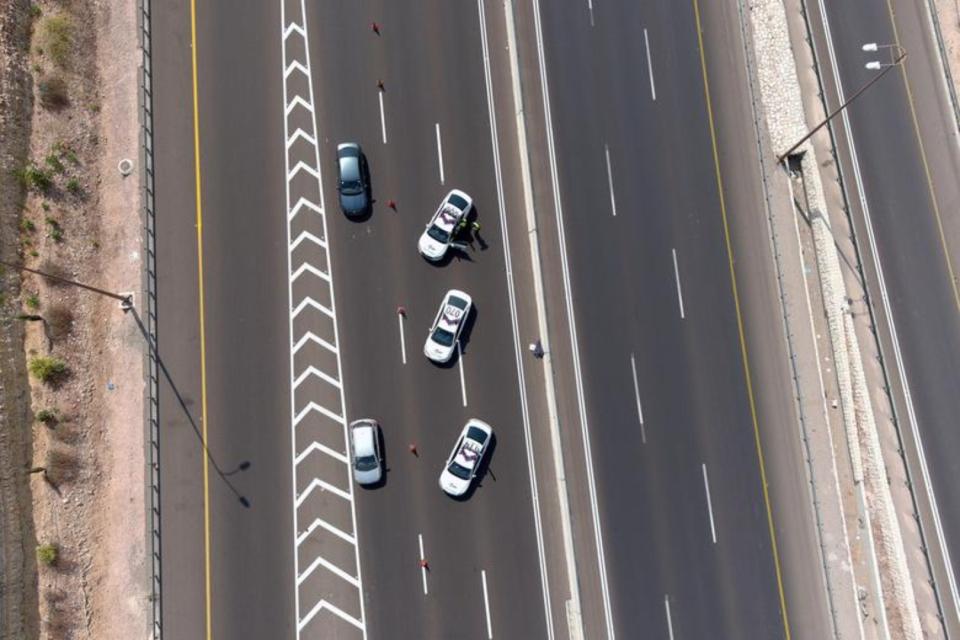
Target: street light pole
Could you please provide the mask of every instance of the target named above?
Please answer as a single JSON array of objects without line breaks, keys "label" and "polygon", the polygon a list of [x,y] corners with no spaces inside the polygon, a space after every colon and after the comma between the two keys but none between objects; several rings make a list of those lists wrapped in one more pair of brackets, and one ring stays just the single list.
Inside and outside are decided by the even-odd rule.
[{"label": "street light pole", "polygon": [[896,66],[898,66],[907,55],[903,50],[898,57],[890,64],[885,66],[883,70],[866,83],[849,98],[832,112],[820,123],[789,149],[778,157],[777,162],[781,163],[795,151],[799,147],[808,140],[831,120],[874,84],[880,80],[886,73]]},{"label": "street light pole", "polygon": [[204,453],[211,463],[216,472],[242,505],[246,508],[250,507],[250,501],[237,490],[227,477],[246,470],[250,467],[250,461],[243,461],[230,471],[224,471],[220,466],[210,450],[207,443],[159,354],[157,347],[143,323],[133,303],[133,294],[119,294],[66,278],[27,267],[23,264],[0,260],[0,265],[13,269],[21,270],[58,282],[93,292],[119,301],[122,310],[126,313],[131,313],[141,333],[148,345],[150,352],[171,388],[187,418],[195,434]]}]

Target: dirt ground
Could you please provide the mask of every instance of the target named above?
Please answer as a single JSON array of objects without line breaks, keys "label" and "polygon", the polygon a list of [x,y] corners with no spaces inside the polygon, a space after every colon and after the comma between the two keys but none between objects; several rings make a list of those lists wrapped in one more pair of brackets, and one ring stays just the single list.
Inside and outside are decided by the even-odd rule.
[{"label": "dirt ground", "polygon": [[[22,427],[32,434],[29,486],[33,501],[33,534],[24,538],[30,543],[23,600],[38,606],[41,639],[149,638],[149,581],[146,544],[143,425],[143,340],[134,321],[119,308],[118,301],[24,272],[18,304],[27,364],[47,355],[62,360],[68,371],[45,383],[30,375],[30,400],[33,414]],[[115,292],[133,292],[140,301],[142,227],[136,166],[128,178],[119,174],[118,161],[138,159],[137,62],[136,2],[101,0],[0,2],[4,14],[15,10],[32,19],[32,35],[25,61],[33,80],[32,126],[24,127],[30,142],[16,169],[27,193],[18,224],[19,258],[26,266]],[[18,638],[38,637],[28,627]]]}]

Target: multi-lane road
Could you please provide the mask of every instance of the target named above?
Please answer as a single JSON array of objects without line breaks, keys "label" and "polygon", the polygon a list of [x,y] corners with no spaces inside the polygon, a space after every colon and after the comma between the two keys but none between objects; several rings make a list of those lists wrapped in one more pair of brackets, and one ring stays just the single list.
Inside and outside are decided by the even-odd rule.
[{"label": "multi-lane road", "polygon": [[[827,638],[830,628],[772,274],[738,14],[734,8],[692,2],[516,4],[510,22],[499,2],[194,2],[178,0],[154,8],[160,351],[177,387],[161,390],[163,629],[169,638],[566,638],[581,625],[586,637]],[[481,232],[459,256],[435,267],[416,254],[416,239],[443,194],[455,186],[474,196]],[[498,435],[488,469],[467,501],[450,500],[436,487],[440,466],[468,417],[489,421]],[[459,354],[448,368],[431,365],[421,354],[422,339],[445,290],[468,290],[477,305]],[[366,220],[348,221],[336,206],[334,150],[343,140],[362,144],[370,164],[374,205]],[[365,491],[350,482],[344,426],[359,417],[375,417],[383,427],[387,472],[383,486]],[[556,381],[555,403],[544,392],[544,365],[526,350],[542,337]]]},{"label": "multi-lane road", "polygon": [[[866,280],[879,317],[879,334],[886,358],[897,416],[911,470],[945,623],[950,633],[960,632],[960,596],[956,561],[960,550],[960,494],[955,480],[958,470],[955,453],[960,447],[960,437],[953,424],[960,409],[956,372],[960,362],[960,299],[957,288],[957,249],[960,237],[955,208],[960,199],[960,158],[956,118],[944,78],[927,4],[893,0],[888,3],[817,3],[813,19],[831,101],[838,101],[837,85],[847,97],[878,72],[865,67],[871,60],[886,65],[905,53],[901,69],[895,70],[847,109],[847,118],[835,123],[841,163],[854,220],[866,263]],[[863,51],[863,44],[877,44],[877,51]]]}]

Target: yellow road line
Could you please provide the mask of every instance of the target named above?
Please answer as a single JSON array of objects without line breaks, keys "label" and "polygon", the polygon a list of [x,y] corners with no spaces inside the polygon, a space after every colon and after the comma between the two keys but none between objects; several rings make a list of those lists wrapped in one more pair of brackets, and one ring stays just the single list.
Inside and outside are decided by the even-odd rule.
[{"label": "yellow road line", "polygon": [[199,318],[201,384],[201,409],[203,476],[204,555],[205,638],[212,640],[211,583],[209,488],[209,457],[207,453],[208,432],[206,382],[205,337],[204,302],[203,247],[199,116],[196,21],[196,0],[190,0],[193,121],[193,129],[196,211],[196,228],[198,264]]},{"label": "yellow road line", "polygon": [[[901,72],[908,99],[913,126],[925,174],[928,190],[936,221],[942,249],[954,297],[955,308],[960,312],[960,293],[954,271],[947,243],[938,201],[934,190],[933,181],[920,131],[914,100],[906,69],[906,60],[901,66]],[[894,13],[891,1],[887,0],[887,5],[894,37],[894,43],[903,50],[900,41]]]},{"label": "yellow road line", "polygon": [[710,132],[713,158],[726,246],[728,258],[728,264],[735,307],[741,354],[745,378],[761,478],[762,490],[766,511],[769,536],[771,540],[776,579],[785,635],[787,640],[791,638],[780,562],[774,526],[756,408],[739,297],[723,187],[717,141],[702,34],[701,20],[698,0],[693,0],[702,74]]}]

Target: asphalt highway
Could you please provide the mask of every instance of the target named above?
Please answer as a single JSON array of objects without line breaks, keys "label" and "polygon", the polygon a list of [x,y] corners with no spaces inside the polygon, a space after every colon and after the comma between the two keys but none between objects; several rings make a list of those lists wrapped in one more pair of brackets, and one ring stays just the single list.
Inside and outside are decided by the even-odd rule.
[{"label": "asphalt highway", "polygon": [[[540,511],[545,494],[556,495],[546,446],[533,447],[548,425],[529,421],[523,388],[534,367],[512,310],[531,308],[528,267],[503,241],[502,220],[522,222],[502,5],[494,2],[325,3],[271,2],[205,2],[196,7],[196,38],[191,38],[191,2],[179,0],[154,8],[160,351],[177,387],[161,389],[161,472],[164,633],[169,638],[359,637],[349,621],[359,617],[369,638],[566,638],[568,616],[550,550],[560,527]],[[761,206],[745,97],[715,89],[720,164],[727,169],[732,245],[745,266],[746,338],[738,330],[693,4],[610,3],[589,15],[587,4],[544,7],[542,24],[582,371],[593,462],[580,449],[572,367],[559,371],[561,420],[587,637],[636,637],[639,629],[658,637],[774,638],[787,636],[783,603],[800,614],[797,637],[820,638],[827,623],[813,554],[812,529],[800,465],[786,378],[762,228],[748,214]],[[384,485],[371,491],[332,482],[326,500],[349,494],[358,531],[327,522],[326,531],[355,545],[359,568],[339,556],[307,576],[299,541],[310,520],[293,521],[291,500],[305,496],[297,431],[293,309],[290,188],[316,170],[323,190],[323,237],[335,294],[319,302],[335,317],[336,386],[344,400],[339,419],[373,418],[382,424],[387,468]],[[471,246],[441,266],[428,265],[416,252],[416,240],[443,195],[455,186],[474,196],[481,231]],[[497,437],[488,468],[467,501],[450,500],[436,486],[440,468],[467,417],[490,422]],[[476,307],[459,355],[446,367],[431,365],[420,351],[443,292],[455,286],[472,294]],[[336,204],[334,152],[340,141],[360,142],[370,163],[374,204],[370,218],[355,222],[342,217]],[[720,83],[743,84],[736,16],[711,8],[704,13],[708,69]],[[551,232],[545,125],[530,101],[535,200],[545,235]],[[517,24],[525,92],[536,85],[536,31],[523,1]],[[290,178],[284,162],[310,135],[308,112],[315,118],[319,166]],[[548,308],[562,310],[561,264],[555,244],[544,249]],[[771,503],[764,496],[756,438],[771,448]],[[744,339],[764,377],[749,395],[740,341]],[[284,130],[293,113],[307,132],[296,141]],[[596,515],[606,552],[600,562],[590,523]],[[787,550],[777,567],[770,517]],[[212,460],[207,467],[191,421],[206,438]],[[341,608],[307,617],[317,598]],[[572,347],[554,334],[559,366]],[[588,493],[588,461],[596,480],[596,503]],[[281,99],[292,88],[308,108]],[[353,593],[363,608],[344,604]]]},{"label": "asphalt highway", "polygon": [[[886,354],[894,385],[901,430],[912,443],[911,423],[915,423],[920,439],[916,444],[925,457],[945,542],[953,561],[953,581],[958,580],[957,555],[960,551],[960,491],[955,480],[960,469],[955,453],[960,447],[960,435],[954,427],[960,407],[956,372],[960,364],[960,299],[957,294],[957,251],[960,234],[955,213],[960,196],[960,150],[957,145],[956,121],[944,84],[942,68],[924,3],[902,2],[882,3],[825,3],[840,80],[847,96],[878,72],[864,68],[868,60],[889,64],[901,51],[891,45],[899,43],[907,54],[901,70],[896,68],[847,109],[858,162],[842,166],[849,172],[847,189],[854,202],[862,243],[867,246],[867,230],[857,192],[858,179],[875,236],[877,253],[887,288],[882,292],[875,277],[870,283],[876,307],[887,296],[898,340],[888,344]],[[937,524],[928,516],[924,523],[948,628],[960,629],[960,602],[945,573],[939,571],[941,543]],[[922,505],[927,484],[918,461],[908,455]],[[908,407],[899,378],[895,351],[899,349],[912,406]],[[864,43],[880,44],[879,52],[863,52]],[[853,162],[848,152],[843,161]]]},{"label": "asphalt highway", "polygon": [[[214,461],[227,473],[246,460],[251,467],[222,481],[211,466],[205,488],[201,448],[175,395],[166,387],[161,390],[161,473],[164,634],[170,638],[205,638],[208,613],[212,638],[256,638],[289,636],[294,629],[291,530],[287,304],[286,279],[285,223],[283,218],[282,103],[274,97],[278,91],[279,49],[275,40],[264,36],[264,25],[280,25],[277,3],[200,3],[197,9],[197,63],[202,210],[203,270],[198,269],[198,227],[193,140],[190,5],[185,2],[155,4],[155,92],[157,159],[159,349],[193,420],[202,430],[205,404],[207,442]],[[201,308],[198,287],[203,278],[205,342],[200,341]],[[205,349],[206,389],[201,386],[201,349]],[[234,491],[248,499],[250,508],[244,508]],[[204,536],[204,517],[209,523],[209,536]],[[209,557],[209,597],[205,587]]]},{"label": "asphalt highway", "polygon": [[641,627],[661,637],[781,637],[786,634],[754,438],[754,430],[732,294],[704,90],[693,3],[620,3],[598,6],[592,17],[577,3],[543,7],[543,28],[563,207],[587,413],[589,420],[615,627],[624,638]]},{"label": "asphalt highway", "polygon": [[[415,3],[323,4],[308,12],[316,82],[321,149],[328,208],[335,208],[335,145],[346,140],[361,143],[370,164],[375,202],[370,219],[355,223],[336,213],[331,218],[330,236],[340,318],[348,416],[376,418],[382,424],[389,470],[385,486],[374,491],[361,491],[357,499],[361,563],[364,567],[369,634],[373,638],[402,637],[486,638],[485,606],[481,571],[485,571],[490,615],[497,637],[546,637],[546,623],[529,482],[498,205],[477,4],[431,1]],[[473,196],[483,239],[458,257],[434,267],[417,254],[416,241],[443,196],[454,186]],[[496,441],[488,471],[468,501],[450,500],[436,486],[440,470],[462,426],[470,416],[485,420],[495,429]],[[428,362],[422,353],[424,338],[445,292],[456,287],[472,295],[475,307],[460,357],[444,368]],[[428,595],[423,594],[417,561],[419,535],[429,564]],[[402,359],[397,306],[404,306],[405,365]],[[378,79],[384,83],[383,104],[387,143],[383,144]],[[369,25],[375,18],[382,26],[382,36],[374,35]],[[441,152],[445,185],[440,183]],[[416,457],[407,449],[416,444]]]}]

